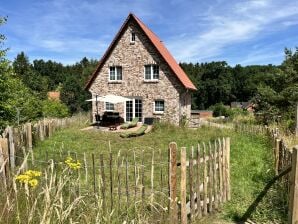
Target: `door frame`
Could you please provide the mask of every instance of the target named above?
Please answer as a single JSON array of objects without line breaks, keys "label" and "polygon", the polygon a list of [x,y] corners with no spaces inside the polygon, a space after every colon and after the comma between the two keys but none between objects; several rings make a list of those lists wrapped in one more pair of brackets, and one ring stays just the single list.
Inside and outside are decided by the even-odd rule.
[{"label": "door frame", "polygon": [[133,116],[131,117],[135,118],[135,101],[136,99],[140,99],[142,103],[142,115],[141,120],[143,123],[143,101],[142,97],[132,97],[128,96],[130,97],[126,97],[131,99],[124,102],[124,121],[127,122],[126,117],[126,102],[129,101],[133,101],[132,105],[133,107]]}]

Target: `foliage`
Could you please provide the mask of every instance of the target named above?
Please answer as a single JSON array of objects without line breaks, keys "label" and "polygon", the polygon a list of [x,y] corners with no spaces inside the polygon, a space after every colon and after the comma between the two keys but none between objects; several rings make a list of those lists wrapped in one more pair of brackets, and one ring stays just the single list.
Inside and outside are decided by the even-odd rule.
[{"label": "foliage", "polygon": [[67,106],[59,101],[53,100],[44,100],[43,103],[42,112],[43,110],[43,116],[46,117],[56,117],[60,118],[68,116],[69,114]]},{"label": "foliage", "polygon": [[[265,66],[254,65],[243,67],[241,65],[237,65],[234,67],[229,66],[226,62],[222,62],[198,63],[194,64],[190,63],[189,64],[185,63],[180,64],[181,66],[196,86],[198,91],[192,93],[192,109],[205,109],[217,103],[229,104],[234,101],[238,101],[243,102],[251,100],[256,94],[258,86],[262,84],[265,85],[272,85],[273,83],[272,78],[281,70],[276,66],[269,65]],[[279,83],[277,79],[275,83]]]},{"label": "foliage", "polygon": [[288,49],[285,50],[285,59],[280,68],[279,73],[271,77],[271,83],[267,85],[260,85],[258,88],[258,92],[254,98],[256,105],[256,111],[259,115],[258,117],[261,122],[267,124],[271,122],[279,122],[281,119],[290,123],[294,118],[294,114],[296,102],[298,102],[298,49],[297,47],[295,53]]},{"label": "foliage", "polygon": [[209,106],[209,110],[212,110],[213,112],[213,116],[217,117],[220,116],[230,117],[231,115],[231,110],[225,106],[221,103],[218,103],[214,105],[210,107]]},{"label": "foliage", "polygon": [[84,89],[87,79],[94,70],[97,63],[95,60],[89,60],[84,57],[80,62],[73,65],[65,65],[53,61],[35,60],[31,64],[28,57],[22,51],[16,58],[13,63],[14,70],[18,77],[22,79],[25,85],[37,93],[43,99],[47,97],[47,92],[55,90],[61,92],[61,101],[66,104],[70,112],[73,113],[80,111],[86,111],[90,109],[90,103],[86,102],[86,99],[90,98],[90,94]]}]

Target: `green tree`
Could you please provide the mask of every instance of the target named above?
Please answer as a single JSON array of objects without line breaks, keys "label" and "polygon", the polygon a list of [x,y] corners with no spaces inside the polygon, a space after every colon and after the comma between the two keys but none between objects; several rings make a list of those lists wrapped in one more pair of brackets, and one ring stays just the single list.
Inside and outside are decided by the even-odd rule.
[{"label": "green tree", "polygon": [[[18,120],[19,122],[35,119],[41,115],[41,111],[40,102],[38,98],[31,92],[31,90],[24,85],[21,79],[16,76],[10,63],[6,58],[6,53],[7,49],[3,49],[5,37],[4,35],[0,35],[0,43],[1,47],[0,52],[0,129],[2,130],[6,125],[11,124],[16,124]],[[0,25],[3,25],[6,21],[6,19],[0,17]],[[17,111],[21,112],[19,115]]]},{"label": "green tree", "polygon": [[45,117],[58,117],[60,118],[65,117],[69,115],[69,113],[68,109],[66,105],[58,101],[49,100],[45,100],[44,99],[42,109],[44,118]]}]

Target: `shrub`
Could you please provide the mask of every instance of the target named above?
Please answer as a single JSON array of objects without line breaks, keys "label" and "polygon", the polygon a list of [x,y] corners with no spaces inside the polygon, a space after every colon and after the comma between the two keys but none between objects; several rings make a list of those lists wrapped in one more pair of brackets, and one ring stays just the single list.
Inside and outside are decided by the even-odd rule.
[{"label": "shrub", "polygon": [[58,101],[45,100],[44,102],[43,100],[43,116],[46,117],[58,117],[60,118],[65,117],[69,115],[69,113],[68,109],[66,105]]},{"label": "shrub", "polygon": [[217,117],[220,116],[230,117],[231,113],[231,110],[225,106],[221,103],[218,103],[214,105],[208,108],[213,111],[213,116]]}]

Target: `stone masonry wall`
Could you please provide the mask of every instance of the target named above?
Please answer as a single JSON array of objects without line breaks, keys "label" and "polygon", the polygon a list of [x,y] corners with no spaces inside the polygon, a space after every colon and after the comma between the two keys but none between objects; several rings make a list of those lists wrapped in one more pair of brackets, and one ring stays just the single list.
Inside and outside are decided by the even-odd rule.
[{"label": "stone masonry wall", "polygon": [[[93,98],[97,94],[101,96],[112,94],[128,97],[137,97],[142,99],[143,105],[143,117],[158,117],[162,120],[166,120],[177,125],[179,124],[180,116],[184,113],[189,114],[186,116],[190,116],[190,95],[182,85],[174,73],[172,73],[169,67],[162,57],[158,53],[142,30],[139,30],[137,24],[131,21],[126,30],[120,38],[118,42],[89,89]],[[159,65],[159,80],[149,82],[144,80],[144,65],[148,64],[155,64]],[[109,66],[122,66],[122,81],[109,81]],[[164,114],[154,114],[154,101],[159,99],[165,101],[165,110]],[[124,119],[124,103],[115,104],[115,110],[119,112]],[[130,41],[130,36],[132,31],[136,34],[136,40],[133,45]],[[99,110],[101,114],[104,112],[104,102],[99,102]],[[97,113],[96,112],[95,102],[93,102],[93,114]]]}]

